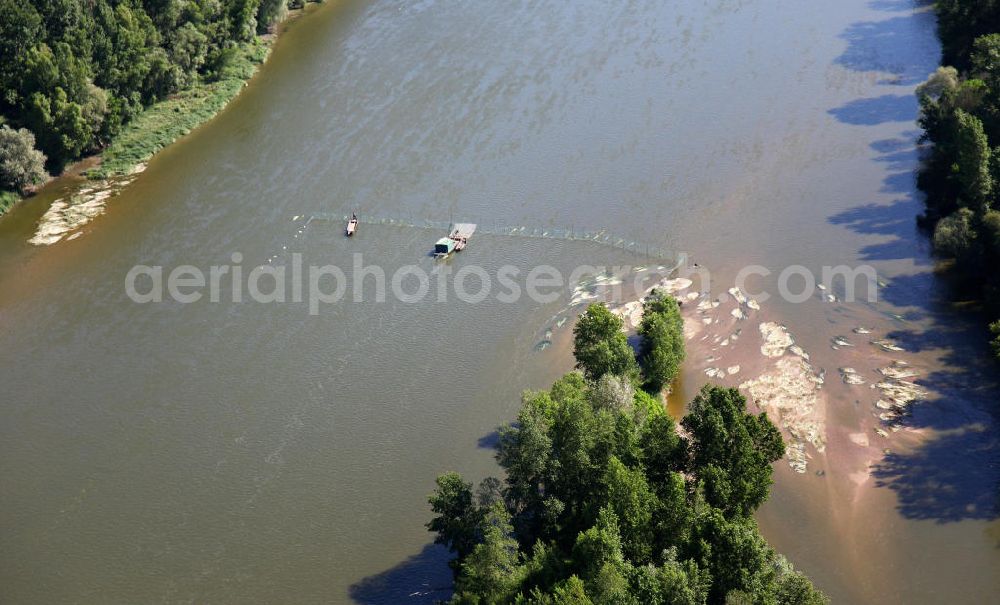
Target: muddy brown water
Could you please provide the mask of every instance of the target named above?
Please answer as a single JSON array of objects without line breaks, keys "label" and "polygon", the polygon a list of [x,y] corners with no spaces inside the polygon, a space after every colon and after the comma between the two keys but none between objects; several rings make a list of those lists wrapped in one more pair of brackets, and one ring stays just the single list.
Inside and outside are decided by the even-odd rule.
[{"label": "muddy brown water", "polygon": [[[494,427],[515,415],[521,388],[541,388],[570,367],[568,325],[553,330],[549,349],[535,350],[565,302],[365,302],[334,305],[313,317],[304,304],[135,304],[124,295],[124,275],[134,264],[224,264],[239,251],[247,268],[300,251],[308,262],[349,264],[355,251],[390,271],[410,263],[429,270],[434,230],[365,224],[352,241],[339,236],[340,225],[315,223],[303,232],[297,216],[347,212],[615,232],[652,245],[686,251],[713,275],[713,292],[723,294],[741,267],[756,263],[774,272],[749,287],[772,293],[782,268],[871,264],[886,284],[875,304],[771,299],[740,325],[750,339],[763,319],[783,322],[825,375],[827,452],[813,452],[805,475],[779,462],[773,496],[757,516],[768,539],[838,602],[921,603],[990,602],[1000,588],[996,392],[977,316],[952,309],[912,217],[920,210],[911,175],[917,161],[914,86],[934,69],[939,52],[929,9],[903,0],[513,3],[331,1],[291,24],[262,71],[226,112],[160,154],[76,239],[41,248],[26,244],[48,204],[78,184],[60,179],[0,221],[0,533],[0,599],[4,602],[427,602],[447,595],[449,576],[442,551],[428,543],[426,498],[438,473],[454,468],[475,479],[496,472],[490,449]],[[453,267],[550,264],[567,271],[580,264],[646,263],[623,251],[588,243],[483,235],[453,261]],[[874,369],[897,357],[912,364],[930,395],[899,432],[876,436]],[[688,400],[705,378],[704,345],[694,345],[676,400]],[[849,365],[867,377],[865,385],[843,385],[837,370]],[[867,343],[888,335],[907,351],[888,354]],[[838,335],[855,345],[833,350]]]}]

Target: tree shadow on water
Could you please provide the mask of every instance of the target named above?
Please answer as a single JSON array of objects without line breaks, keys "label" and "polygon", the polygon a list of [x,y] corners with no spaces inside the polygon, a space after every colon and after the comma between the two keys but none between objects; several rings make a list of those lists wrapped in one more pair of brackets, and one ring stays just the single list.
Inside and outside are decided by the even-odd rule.
[{"label": "tree shadow on water", "polygon": [[924,2],[898,2],[884,0],[871,3],[872,8],[886,12],[904,12],[908,14],[872,21],[861,21],[852,24],[839,36],[848,43],[843,53],[834,62],[850,71],[889,75],[878,83],[905,86],[911,86],[921,82],[936,69],[939,56],[935,34],[935,19],[932,11],[923,9],[928,4]]},{"label": "tree shadow on water", "polygon": [[913,380],[929,394],[927,400],[914,402],[902,423],[905,428],[931,431],[924,441],[912,449],[891,452],[872,467],[876,486],[891,489],[896,493],[898,510],[905,518],[943,523],[967,520],[992,520],[1000,518],[1000,409],[997,404],[1000,387],[1000,373],[987,345],[984,329],[986,319],[977,312],[961,312],[951,301],[953,294],[947,282],[928,270],[895,278],[880,292],[882,300],[898,308],[916,309],[913,322],[902,322],[886,336],[909,353],[934,353],[937,359],[933,371]]},{"label": "tree shadow on water", "polygon": [[965,427],[938,436],[911,453],[889,453],[874,467],[873,472],[878,487],[887,487],[895,492],[898,500],[897,508],[905,518],[920,520],[933,520],[939,523],[955,522],[965,520],[992,520],[1000,518],[997,501],[997,491],[1000,486],[1000,471],[997,464],[998,446],[996,434],[988,427]]},{"label": "tree shadow on water", "polygon": [[853,100],[839,107],[829,110],[828,113],[843,123],[854,125],[876,125],[891,122],[912,122],[917,114],[918,104],[916,97],[911,94],[898,95],[892,94],[887,94],[876,97]]},{"label": "tree shadow on water", "polygon": [[[908,131],[901,136],[873,141],[869,147],[879,155],[873,158],[875,162],[884,164],[893,171],[884,176],[880,192],[899,196],[890,203],[865,203],[830,216],[827,220],[831,224],[846,228],[858,234],[883,237],[883,241],[865,245],[859,251],[861,259],[868,262],[879,261],[909,260],[918,266],[928,266],[932,264],[927,237],[917,226],[916,217],[924,208],[917,194],[914,170],[919,159],[915,141],[919,134]],[[925,282],[931,278],[929,272],[925,277]]]},{"label": "tree shadow on water", "polygon": [[452,595],[452,575],[447,563],[451,557],[447,549],[440,545],[428,544],[421,551],[395,566],[378,574],[365,578],[350,587],[349,592],[350,598],[356,603],[364,605],[390,605],[403,604],[430,605],[438,601],[447,601]]},{"label": "tree shadow on water", "polygon": [[886,204],[866,204],[849,209],[830,217],[828,221],[832,224],[844,227],[861,234],[889,237],[887,241],[866,245],[859,250],[861,259],[867,261],[884,261],[906,259],[912,259],[917,265],[928,265],[930,262],[924,254],[914,254],[923,245],[916,240],[921,236],[914,219],[921,209],[919,202],[909,197]]},{"label": "tree shadow on water", "polygon": [[885,12],[910,12],[916,9],[929,6],[933,4],[933,0],[873,0],[867,4],[872,9]]},{"label": "tree shadow on water", "polygon": [[477,447],[490,450],[497,450],[500,443],[500,435],[499,430],[494,430],[480,437],[477,441]]}]

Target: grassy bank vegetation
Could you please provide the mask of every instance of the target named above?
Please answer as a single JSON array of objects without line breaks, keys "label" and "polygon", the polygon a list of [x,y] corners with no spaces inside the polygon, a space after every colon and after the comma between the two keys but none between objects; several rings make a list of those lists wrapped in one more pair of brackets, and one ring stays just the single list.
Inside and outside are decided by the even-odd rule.
[{"label": "grassy bank vegetation", "polygon": [[92,173],[97,177],[123,172],[219,111],[236,93],[267,53],[259,36],[268,32],[286,15],[289,7],[301,7],[304,0],[39,0],[28,3],[17,0],[0,0],[0,125],[0,189],[8,200],[11,193],[23,194],[68,164],[86,155],[105,151],[106,164]]},{"label": "grassy bank vegetation", "polygon": [[122,128],[120,132],[101,153],[101,165],[87,173],[91,178],[103,178],[127,173],[135,166],[149,159],[152,155],[221,111],[230,100],[234,98],[253,74],[256,68],[267,57],[268,45],[259,40],[239,45],[233,58],[222,72],[217,80],[200,82],[147,108]]},{"label": "grassy bank vegetation", "polygon": [[643,391],[668,385],[675,377],[684,347],[676,300],[658,294],[645,303],[640,361],[636,360],[622,330],[622,321],[601,305],[591,306],[576,325],[574,351],[580,371],[566,375],[546,391],[526,393],[516,422],[501,429],[497,457],[506,479],[487,478],[476,489],[455,472],[441,475],[429,502],[436,516],[427,526],[454,554],[455,592],[451,603],[483,605],[506,603],[539,604],[690,605],[712,603],[821,604],[827,599],[762,539],[752,514],[767,499],[772,481],[772,463],[784,455],[782,436],[765,414],[752,415],[739,391],[706,385],[692,403],[680,431],[665,410],[659,391]]},{"label": "grassy bank vegetation", "polygon": [[[935,5],[943,49],[943,66],[917,91],[921,108],[920,123],[924,130],[923,140],[932,143],[931,150],[919,173],[918,185],[926,195],[926,211],[920,223],[933,231],[934,250],[942,257],[952,259],[962,296],[981,299],[992,318],[1000,317],[1000,275],[994,270],[1000,263],[1000,2],[976,0],[939,0]],[[1000,321],[991,325],[995,353],[1000,357]]]},{"label": "grassy bank vegetation", "polygon": [[0,191],[0,216],[21,198],[19,195],[10,191]]}]

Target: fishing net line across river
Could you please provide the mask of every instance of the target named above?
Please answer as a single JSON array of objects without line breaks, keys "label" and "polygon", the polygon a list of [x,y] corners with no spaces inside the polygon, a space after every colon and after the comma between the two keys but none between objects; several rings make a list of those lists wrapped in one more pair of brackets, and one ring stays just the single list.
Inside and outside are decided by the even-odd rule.
[{"label": "fishing net line across river", "polygon": [[[505,225],[495,221],[476,221],[463,216],[461,220],[476,223],[476,231],[469,241],[467,251],[452,255],[457,269],[470,263],[473,257],[478,262],[525,264],[525,273],[534,265],[553,264],[571,273],[574,265],[599,267],[598,271],[586,272],[570,282],[557,303],[544,305],[546,319],[536,318],[541,324],[531,345],[535,351],[542,351],[553,345],[554,333],[567,324],[571,326],[577,315],[594,301],[617,305],[639,300],[660,282],[676,275],[687,262],[686,255],[667,248],[616,234],[607,230],[589,231],[572,228]],[[428,262],[436,240],[451,234],[454,222],[393,216],[359,215],[357,233],[352,237],[346,237],[346,225],[352,215],[335,213],[316,213],[290,216],[295,227],[291,238],[267,258],[266,264],[275,266],[288,264],[291,254],[308,252],[304,261],[309,264],[316,255],[330,254],[361,253],[375,261],[387,254],[393,257],[389,264],[409,261],[420,264]],[[533,240],[529,253],[524,244],[516,244],[516,240]],[[366,227],[374,227],[378,236],[372,237]]]}]

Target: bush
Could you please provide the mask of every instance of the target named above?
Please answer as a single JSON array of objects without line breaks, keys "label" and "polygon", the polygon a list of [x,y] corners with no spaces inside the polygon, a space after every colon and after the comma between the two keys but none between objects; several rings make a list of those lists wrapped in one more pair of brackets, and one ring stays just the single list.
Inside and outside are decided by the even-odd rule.
[{"label": "bush", "polygon": [[656,394],[671,384],[678,374],[684,355],[683,321],[680,314],[678,302],[673,298],[655,290],[643,304],[644,309],[642,321],[638,331],[641,337],[640,352],[639,359],[647,389]]},{"label": "bush", "polygon": [[963,260],[968,259],[973,252],[976,234],[971,225],[973,212],[965,207],[938,222],[933,235],[933,243],[935,251],[945,257]]},{"label": "bush", "polygon": [[607,373],[633,379],[638,376],[638,367],[632,350],[623,331],[623,321],[612,313],[602,304],[592,304],[582,316],[574,329],[574,355],[577,361],[577,367],[582,370],[587,379],[595,382]]},{"label": "bush", "polygon": [[0,188],[23,192],[27,187],[43,182],[48,175],[44,168],[46,156],[35,148],[35,139],[33,134],[25,128],[14,130],[5,125],[0,128]]}]

